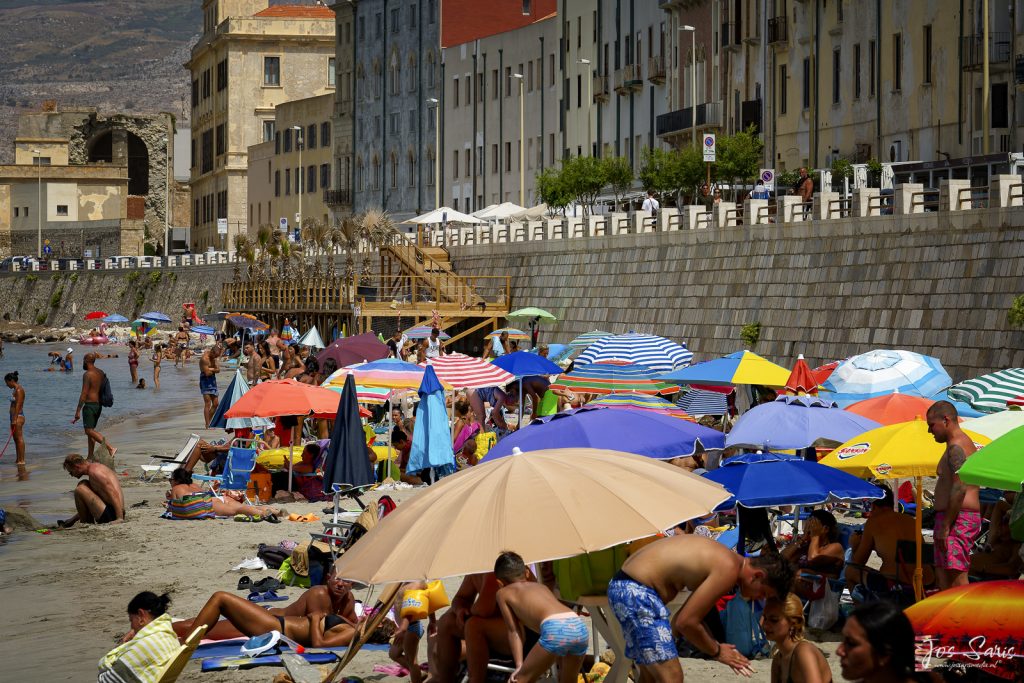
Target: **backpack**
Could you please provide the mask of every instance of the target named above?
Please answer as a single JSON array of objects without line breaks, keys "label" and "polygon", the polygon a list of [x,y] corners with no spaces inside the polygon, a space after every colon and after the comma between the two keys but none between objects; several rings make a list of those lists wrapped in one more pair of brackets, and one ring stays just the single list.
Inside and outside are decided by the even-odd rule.
[{"label": "backpack", "polygon": [[759,623],[762,610],[761,606],[757,601],[749,602],[737,593],[733,598],[729,600],[721,616],[724,623],[726,634],[726,642],[733,644],[740,653],[748,657],[755,657],[767,654],[769,650],[768,642]]},{"label": "backpack", "polygon": [[114,403],[114,400],[110,383],[106,374],[102,373],[103,377],[99,391],[99,402],[102,407],[112,407]]}]

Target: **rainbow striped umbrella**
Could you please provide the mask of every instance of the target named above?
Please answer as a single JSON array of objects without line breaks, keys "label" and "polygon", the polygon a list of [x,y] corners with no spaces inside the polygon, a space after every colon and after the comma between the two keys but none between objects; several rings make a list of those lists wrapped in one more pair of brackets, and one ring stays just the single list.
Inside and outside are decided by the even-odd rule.
[{"label": "rainbow striped umbrella", "polygon": [[589,402],[588,405],[595,406],[605,406],[613,408],[630,409],[648,411],[694,421],[683,409],[658,396],[632,392],[614,393],[602,396]]},{"label": "rainbow striped umbrella", "polygon": [[694,355],[686,347],[659,336],[630,332],[625,334],[608,337],[595,341],[577,358],[576,365],[613,361],[640,364],[656,371],[668,372],[689,365]]},{"label": "rainbow striped umbrella", "polygon": [[644,394],[670,394],[679,391],[678,386],[663,381],[657,378],[657,373],[650,368],[639,364],[628,364],[605,362],[598,362],[577,367],[573,372],[560,375],[557,381],[552,384],[551,388],[598,394],[607,394],[633,392]]},{"label": "rainbow striped umbrella", "polygon": [[427,360],[428,364],[433,367],[439,380],[447,386],[458,389],[481,388],[495,386],[503,386],[514,379],[514,376],[496,365],[478,358],[458,353],[454,353]]},{"label": "rainbow striped umbrella", "polygon": [[337,370],[321,385],[328,388],[343,387],[347,375],[352,374],[358,386],[391,389],[417,389],[422,381],[425,370],[420,366],[393,358],[388,358],[365,363],[353,365]]},{"label": "rainbow striped umbrella", "polygon": [[[429,338],[433,328],[429,325],[418,325],[405,330],[402,334],[410,339],[419,340]],[[439,339],[443,341],[449,340],[452,336],[442,330],[439,330]]]}]

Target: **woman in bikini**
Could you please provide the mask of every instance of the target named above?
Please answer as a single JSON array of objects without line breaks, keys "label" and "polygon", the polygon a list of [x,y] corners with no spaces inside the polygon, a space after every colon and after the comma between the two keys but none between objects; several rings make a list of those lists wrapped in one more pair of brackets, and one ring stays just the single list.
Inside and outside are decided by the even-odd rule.
[{"label": "woman in bikini", "polygon": [[160,389],[160,378],[161,364],[163,357],[163,350],[162,345],[156,344],[154,347],[153,353],[151,360],[153,364],[153,382],[156,389]]},{"label": "woman in bikini", "polygon": [[129,340],[128,363],[131,376],[131,381],[133,385],[138,385],[138,375],[139,355],[138,346],[135,340]]},{"label": "woman in bikini", "polygon": [[272,354],[270,346],[267,341],[260,342],[260,355],[263,359],[259,369],[260,379],[265,380],[273,379],[277,371],[277,364],[275,358]]},{"label": "woman in bikini", "polygon": [[17,371],[5,375],[6,386],[12,390],[10,410],[10,433],[16,449],[16,465],[25,465],[25,445],[23,433],[25,422],[24,408],[25,396],[25,390],[19,383],[19,376]]},{"label": "woman in bikini", "polygon": [[805,623],[803,607],[799,598],[791,592],[786,599],[771,598],[766,602],[761,621],[761,625],[767,638],[775,643],[771,671],[771,683],[831,683],[832,679],[831,669],[820,649],[812,643],[804,640],[803,633]]},{"label": "woman in bikini", "polygon": [[239,514],[255,518],[259,517],[273,523],[278,522],[277,516],[282,511],[269,507],[261,507],[243,504],[227,496],[219,497],[193,483],[191,473],[183,468],[178,468],[170,475],[171,487],[167,497],[171,499],[180,499],[190,495],[203,494],[209,495],[212,500],[212,510],[215,515],[223,517],[232,517]]},{"label": "woman in bikini", "polygon": [[814,587],[815,582],[823,586],[823,582],[815,579],[814,574],[827,578],[838,578],[845,563],[844,548],[838,540],[838,524],[836,519],[831,513],[820,509],[812,512],[804,533],[799,540],[784,549],[781,554],[791,562],[795,563],[804,571],[797,580],[794,589],[797,594],[806,600],[814,600],[822,597],[823,588],[816,591]]}]

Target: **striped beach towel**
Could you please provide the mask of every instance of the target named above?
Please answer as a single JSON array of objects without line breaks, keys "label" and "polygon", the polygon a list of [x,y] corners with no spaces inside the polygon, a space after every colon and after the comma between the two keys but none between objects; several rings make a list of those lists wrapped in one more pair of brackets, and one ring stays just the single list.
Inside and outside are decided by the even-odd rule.
[{"label": "striped beach towel", "polygon": [[189,520],[214,518],[213,501],[210,495],[205,493],[197,493],[168,501],[168,518],[179,520]]},{"label": "striped beach towel", "polygon": [[154,683],[159,680],[165,667],[176,655],[181,647],[172,626],[170,615],[164,613],[140,629],[134,638],[110,651],[99,663],[98,683]]}]

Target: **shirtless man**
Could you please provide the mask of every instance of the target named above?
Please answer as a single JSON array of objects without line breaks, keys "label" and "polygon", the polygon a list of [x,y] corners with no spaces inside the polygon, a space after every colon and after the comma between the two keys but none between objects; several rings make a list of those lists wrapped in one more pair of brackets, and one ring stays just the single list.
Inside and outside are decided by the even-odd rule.
[{"label": "shirtless man", "polygon": [[981,530],[979,486],[964,485],[957,473],[969,456],[977,450],[974,443],[960,428],[956,408],[947,401],[937,401],[927,411],[928,430],[936,442],[946,444],[946,448],[938,463],[938,478],[934,493],[934,505],[936,512],[934,524],[934,560],[938,585],[943,590],[956,586],[967,585],[971,546]]},{"label": "shirtless man", "polygon": [[123,522],[125,509],[123,494],[116,474],[107,466],[97,462],[89,462],[77,454],[70,454],[65,459],[63,467],[72,477],[79,479],[84,476],[88,476],[88,480],[79,483],[74,492],[74,497],[77,513],[67,520],[58,520],[57,528],[69,528],[77,522],[101,524],[119,522]]},{"label": "shirtless man", "polygon": [[[489,641],[487,634],[505,640],[504,624],[497,607],[496,596],[499,586],[493,573],[466,576],[451,602],[451,607],[437,622],[437,633],[435,641],[435,651],[430,653],[431,673],[426,683],[446,683],[456,680],[462,649],[461,640],[466,639],[466,653],[471,682],[484,680],[489,652],[487,646]],[[479,672],[482,653],[482,676]],[[505,651],[510,652],[506,641]]]},{"label": "shirtless man", "polygon": [[[901,541],[914,541],[916,533],[915,523],[913,517],[897,512],[894,508],[894,495],[889,485],[882,484],[884,498],[872,501],[870,513],[845,575],[848,583],[852,587],[864,581],[863,572],[858,566],[865,566],[873,550],[882,561],[880,573],[910,584],[913,578],[911,574],[897,577],[897,544]],[[882,584],[878,584],[879,589],[885,589],[887,585],[884,579]]]},{"label": "shirtless man", "polygon": [[208,426],[219,404],[219,398],[216,375],[219,370],[217,363],[221,351],[219,344],[215,344],[203,354],[200,360],[200,391],[204,401],[204,425]]},{"label": "shirtless man", "polygon": [[[692,535],[677,535],[650,543],[628,559],[609,585],[607,593],[610,607],[621,624],[626,643],[625,654],[640,667],[641,682],[682,683],[683,674],[675,641],[675,634],[684,636],[691,645],[740,674],[748,676],[752,673],[748,661],[733,645],[717,642],[702,622],[720,598],[739,586],[740,595],[748,600],[776,597],[784,599],[790,590],[794,576],[794,568],[777,553],[766,553],[756,557],[744,558],[714,540]],[[673,618],[666,606],[685,588],[693,592]]]},{"label": "shirtless man", "polygon": [[95,429],[102,412],[99,394],[105,375],[102,371],[95,367],[95,361],[99,355],[95,353],[89,353],[84,357],[83,364],[84,369],[82,389],[72,425],[83,418],[84,431],[88,440],[88,459],[93,461],[95,444],[99,443],[106,448],[112,459],[118,449],[111,446],[104,436]]}]

